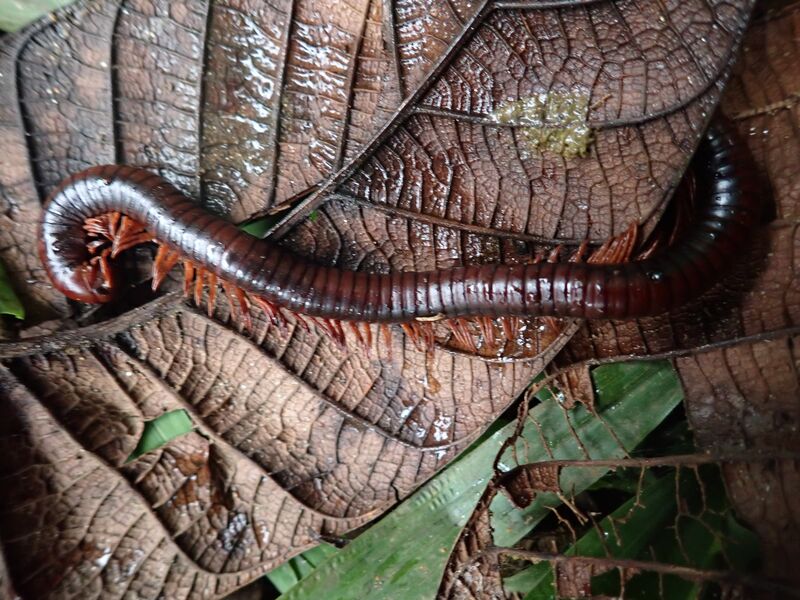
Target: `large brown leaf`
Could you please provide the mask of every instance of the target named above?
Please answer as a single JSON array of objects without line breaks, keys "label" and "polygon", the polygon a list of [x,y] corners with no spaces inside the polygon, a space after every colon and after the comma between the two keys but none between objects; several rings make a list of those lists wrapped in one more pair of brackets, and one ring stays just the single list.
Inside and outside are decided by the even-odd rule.
[{"label": "large brown leaf", "polygon": [[699,448],[716,454],[745,453],[766,458],[763,462],[724,465],[723,470],[730,495],[742,518],[762,537],[765,574],[797,584],[800,559],[795,541],[800,533],[796,498],[800,492],[797,461],[786,456],[797,456],[800,419],[800,377],[798,373],[797,335],[800,330],[800,277],[797,264],[800,224],[800,135],[797,124],[800,120],[800,74],[796,67],[800,54],[796,33],[800,20],[800,2],[779,2],[760,16],[746,36],[744,56],[723,100],[723,111],[737,124],[758,165],[765,203],[774,200],[769,222],[764,222],[757,247],[731,258],[740,262],[736,273],[701,301],[675,314],[654,319],[589,325],[577,333],[557,360],[562,363],[592,363],[626,355],[659,354],[674,358],[686,392],[687,409]]},{"label": "large brown leaf", "polygon": [[747,52],[725,100],[724,109],[737,121],[762,169],[762,177],[775,197],[775,218],[764,235],[770,240],[765,261],[766,267],[741,311],[742,330],[735,343],[675,361],[688,394],[687,409],[699,443],[706,451],[724,453],[732,450],[778,456],[777,460],[745,465],[727,465],[724,472],[729,492],[740,514],[760,536],[764,545],[764,571],[768,575],[800,584],[800,551],[794,541],[800,534],[800,514],[796,500],[800,490],[797,459],[781,458],[782,453],[795,454],[800,448],[797,432],[800,422],[800,359],[797,348],[800,323],[800,272],[797,265],[800,218],[800,133],[797,126],[800,118],[800,73],[795,69],[800,53],[796,32],[800,19],[800,5],[796,1],[789,6],[767,13],[754,27],[748,37]]},{"label": "large brown leaf", "polygon": [[697,348],[780,337],[794,333],[800,324],[800,289],[794,255],[798,242],[798,221],[800,217],[800,181],[797,176],[800,139],[797,133],[797,97],[800,92],[800,75],[794,67],[799,54],[795,32],[800,9],[796,1],[779,10],[768,11],[753,25],[746,39],[744,56],[724,98],[722,111],[737,124],[742,139],[746,141],[755,159],[766,214],[758,242],[730,259],[737,263],[736,272],[699,301],[669,315],[624,322],[590,323],[572,339],[563,357],[567,362],[618,357],[622,355],[643,355],[684,353]]},{"label": "large brown leaf", "polygon": [[[522,360],[496,361],[440,348],[431,358],[394,330],[391,346],[347,354],[321,334],[292,325],[285,331],[259,320],[249,335],[229,326],[221,309],[212,320],[168,295],[114,318],[77,311],[48,286],[36,256],[36,223],[43,199],[64,175],[94,163],[121,162],[154,167],[199,201],[237,221],[299,200],[278,233],[296,251],[352,269],[410,270],[478,262],[527,260],[536,245],[617,235],[634,221],[653,228],[716,104],[751,7],[751,1],[620,2],[595,0],[510,3],[360,1],[192,1],[98,0],[82,3],[5,40],[0,48],[0,204],[0,254],[26,299],[32,326],[20,335],[87,324],[77,330],[2,344],[2,433],[0,534],[13,584],[26,596],[121,596],[127,590],[176,598],[226,594],[327,534],[337,535],[371,520],[442,467],[502,411],[568,339],[574,324],[540,342]],[[572,123],[548,122],[546,129],[593,132],[585,157],[556,146],[534,147],[542,125],[501,117],[535,103],[565,103]],[[196,430],[129,463],[144,422],[177,407],[188,410]]]}]

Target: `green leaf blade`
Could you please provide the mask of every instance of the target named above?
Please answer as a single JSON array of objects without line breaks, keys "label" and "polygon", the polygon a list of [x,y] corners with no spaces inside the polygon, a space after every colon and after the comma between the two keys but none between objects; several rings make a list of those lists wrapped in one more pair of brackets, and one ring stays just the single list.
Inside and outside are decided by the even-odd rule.
[{"label": "green leaf blade", "polygon": [[128,460],[133,460],[146,453],[156,449],[166,444],[173,439],[192,431],[193,427],[191,419],[185,410],[179,409],[164,414],[152,420],[146,422],[138,444]]},{"label": "green leaf blade", "polygon": [[[564,553],[569,556],[585,556],[602,557],[607,555],[607,548],[616,558],[633,558],[645,549],[649,540],[658,532],[668,525],[675,512],[675,481],[673,477],[666,476],[643,489],[638,506],[635,497],[629,499],[610,515],[600,522],[599,526],[604,536],[602,540],[598,531],[593,529],[582,537]],[[507,592],[527,593],[524,600],[533,600],[553,597],[555,589],[553,571],[550,563],[538,563],[527,568],[504,581],[504,586]]]},{"label": "green leaf blade", "polygon": [[57,9],[72,3],[75,0],[3,0],[0,4],[0,30],[13,32]]},{"label": "green leaf blade", "polygon": [[[596,404],[597,419],[587,407],[579,406],[568,412],[557,407],[549,410],[532,411],[532,416],[541,431],[546,432],[550,448],[543,448],[536,432],[536,438],[526,436],[512,449],[508,450],[502,462],[510,468],[517,465],[512,457],[516,456],[520,464],[550,460],[614,459],[624,457],[666,418],[683,399],[683,391],[669,362],[622,363],[605,366],[594,371],[594,379],[598,392]],[[549,513],[549,508],[560,505],[561,501],[556,494],[543,493],[527,508],[520,510],[504,495],[498,495],[492,505],[495,542],[500,546],[513,546]],[[608,472],[607,468],[564,469],[560,481],[562,490],[576,494],[584,490]],[[574,438],[573,430],[579,434],[580,442]]]},{"label": "green leaf blade", "polygon": [[336,554],[338,550],[332,545],[323,543],[306,551],[267,573],[266,576],[279,592],[283,594],[309,574],[328,558]]},{"label": "green leaf blade", "polygon": [[25,318],[25,313],[24,308],[19,298],[16,294],[12,286],[10,279],[4,266],[0,262],[0,314],[9,315],[21,320]]}]

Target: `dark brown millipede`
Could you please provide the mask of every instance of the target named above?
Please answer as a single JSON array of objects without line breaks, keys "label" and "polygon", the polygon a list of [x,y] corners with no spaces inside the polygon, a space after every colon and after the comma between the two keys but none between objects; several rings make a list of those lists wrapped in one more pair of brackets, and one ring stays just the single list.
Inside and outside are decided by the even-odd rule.
[{"label": "dark brown millipede", "polygon": [[[252,300],[274,315],[282,309],[332,322],[401,323],[438,318],[536,316],[599,318],[631,318],[667,312],[700,295],[721,278],[756,226],[761,211],[748,158],[727,124],[718,119],[710,126],[700,146],[698,177],[702,194],[692,226],[672,247],[662,248],[644,260],[615,264],[564,262],[509,265],[491,264],[421,272],[365,273],[316,264],[272,242],[258,239],[197,205],[161,177],[139,168],[113,165],[91,167],[65,180],[51,196],[41,223],[40,256],[55,287],[71,299],[96,303],[110,301],[119,287],[107,261],[123,249],[151,239],[160,245],[154,268],[154,286],[178,260],[206,275],[211,305],[219,281],[232,301],[235,297],[243,310]],[[194,285],[197,298],[204,288],[203,276],[196,281],[190,272],[187,276],[187,292]],[[101,241],[87,236],[87,232],[113,245],[100,252]]]}]

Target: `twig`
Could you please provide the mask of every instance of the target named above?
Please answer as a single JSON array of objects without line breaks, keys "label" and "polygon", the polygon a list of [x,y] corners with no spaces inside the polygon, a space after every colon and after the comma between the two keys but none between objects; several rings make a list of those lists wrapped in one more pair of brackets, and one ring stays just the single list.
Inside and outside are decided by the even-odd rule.
[{"label": "twig", "polygon": [[494,547],[481,552],[476,558],[477,560],[484,556],[492,556],[498,558],[502,555],[507,555],[537,563],[546,562],[554,565],[571,564],[651,572],[677,576],[690,581],[736,584],[778,592],[788,597],[800,598],[800,589],[774,580],[746,575],[741,575],[727,571],[701,569],[679,565],[632,559],[579,556],[573,556],[501,547]]}]

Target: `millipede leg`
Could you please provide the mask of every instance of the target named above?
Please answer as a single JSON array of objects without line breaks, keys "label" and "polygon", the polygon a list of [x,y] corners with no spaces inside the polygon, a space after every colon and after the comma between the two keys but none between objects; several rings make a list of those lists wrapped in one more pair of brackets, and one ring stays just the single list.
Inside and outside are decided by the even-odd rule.
[{"label": "millipede leg", "polygon": [[435,335],[433,325],[431,322],[417,322],[419,327],[425,344],[425,351],[428,353],[432,353],[435,348]]},{"label": "millipede leg", "polygon": [[112,240],[116,237],[117,225],[121,217],[121,213],[117,212],[109,212],[98,216],[86,219],[82,227],[90,236],[103,237],[108,240]]},{"label": "millipede leg", "polygon": [[608,240],[591,254],[586,262],[592,264],[614,264],[628,262],[631,258],[636,245],[638,234],[638,224],[634,222],[625,232]]},{"label": "millipede leg", "polygon": [[91,255],[92,254],[97,254],[103,247],[107,245],[107,240],[102,240],[96,239],[98,240],[93,240],[87,243],[87,247]]},{"label": "millipede leg", "polygon": [[217,277],[215,273],[209,271],[207,274],[209,290],[208,294],[207,305],[207,314],[210,318],[213,314],[215,306],[217,294]]},{"label": "millipede leg", "polygon": [[102,277],[104,284],[106,288],[111,289],[112,285],[112,280],[111,269],[109,265],[107,256],[107,252],[106,252],[95,258],[98,260],[100,273]]},{"label": "millipede leg", "polygon": [[372,331],[371,327],[369,323],[363,322],[361,324],[364,330],[364,337],[366,341],[366,346],[368,353],[371,351],[372,345]]},{"label": "millipede leg", "polygon": [[[292,314],[298,324],[302,328],[307,332],[311,330],[311,326],[309,324],[308,319],[301,314],[292,312]],[[285,328],[288,322],[288,320],[281,307],[275,307],[276,317],[277,321],[282,328]]]},{"label": "millipede leg", "polygon": [[[387,358],[390,362],[392,359],[392,339],[390,327],[387,323],[382,322],[379,326],[379,330],[380,334],[378,337],[383,336],[387,347]],[[378,341],[379,345],[380,343],[379,339]]]},{"label": "millipede leg", "polygon": [[449,319],[447,322],[454,336],[459,343],[473,352],[477,352],[477,348],[471,334],[470,334],[467,321],[463,318]]},{"label": "millipede leg", "polygon": [[433,326],[430,322],[413,321],[406,323],[402,323],[401,326],[404,331],[412,341],[418,350],[426,352],[432,352],[435,346],[435,339]]},{"label": "millipede leg", "polygon": [[579,246],[569,259],[569,262],[578,263],[583,262],[589,247],[589,243],[588,240],[583,240]]},{"label": "millipede leg", "polygon": [[233,286],[223,281],[222,286],[228,305],[229,309],[230,317],[232,321],[237,321],[236,308],[234,298]]},{"label": "millipede leg", "polygon": [[198,268],[196,271],[196,275],[194,285],[194,301],[195,305],[199,307],[201,305],[203,288],[204,288],[204,282],[205,270],[202,268]]},{"label": "millipede leg", "polygon": [[166,276],[180,259],[179,253],[171,250],[166,245],[159,245],[152,269],[152,290],[156,291],[163,281]]},{"label": "millipede leg", "polygon": [[492,318],[483,316],[485,317],[478,317],[476,320],[483,337],[485,346],[490,350],[496,347],[497,341],[495,331],[494,322]]},{"label": "millipede leg", "polygon": [[333,339],[338,342],[340,346],[345,347],[345,340],[344,331],[342,327],[341,321],[337,319],[324,319],[324,320],[330,329]]},{"label": "millipede leg", "polygon": [[510,341],[515,341],[518,335],[520,324],[520,319],[515,316],[506,316],[501,318],[501,322],[505,337]]},{"label": "millipede leg", "polygon": [[153,236],[146,232],[142,224],[127,217],[123,216],[120,221],[119,227],[113,236],[112,243],[111,257],[114,258],[121,252],[142,243],[148,242],[153,240]]},{"label": "millipede leg", "polygon": [[356,338],[358,343],[361,348],[366,348],[366,343],[361,331],[359,327],[357,322],[352,321],[348,321],[348,326]]},{"label": "millipede leg", "polygon": [[[272,324],[281,328],[281,330],[285,331],[288,323],[287,319],[282,310],[282,308],[267,300],[262,297],[250,294],[248,297],[251,302],[259,307],[265,314]],[[297,313],[293,313],[297,322],[305,331],[309,331],[310,327],[307,320]]]},{"label": "millipede leg", "polygon": [[251,332],[253,326],[247,297],[244,290],[238,287],[234,287],[234,292],[239,305],[239,309],[243,320],[245,329]]},{"label": "millipede leg", "polygon": [[417,337],[416,332],[411,323],[401,323],[401,327],[406,335],[408,336],[416,348],[419,349],[419,341]]},{"label": "millipede leg", "polygon": [[189,297],[192,287],[192,283],[194,279],[195,268],[193,263],[188,260],[183,260],[184,271],[183,292],[185,297]]}]

